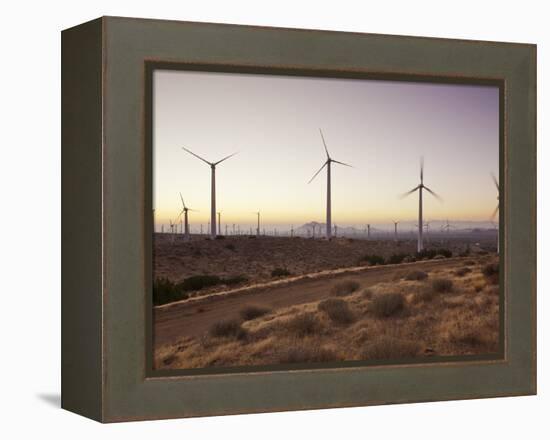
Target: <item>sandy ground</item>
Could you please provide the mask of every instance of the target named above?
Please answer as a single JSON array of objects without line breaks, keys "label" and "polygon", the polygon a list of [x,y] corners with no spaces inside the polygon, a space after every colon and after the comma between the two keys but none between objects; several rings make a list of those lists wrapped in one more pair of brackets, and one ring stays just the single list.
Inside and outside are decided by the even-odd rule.
[{"label": "sandy ground", "polygon": [[[187,277],[206,274],[227,277],[242,275],[248,278],[250,283],[264,282],[272,280],[271,271],[276,268],[286,268],[294,275],[301,275],[320,271],[357,266],[363,256],[375,254],[387,258],[394,254],[413,254],[416,250],[416,239],[395,241],[391,240],[369,240],[346,238],[339,238],[329,241],[317,239],[278,237],[267,236],[256,239],[245,236],[235,237],[231,236],[220,240],[209,240],[202,236],[192,236],[191,241],[185,241],[181,235],[172,240],[170,234],[155,234],[154,241],[154,278],[167,278],[174,282],[180,282]],[[463,239],[446,241],[433,239],[427,243],[430,248],[443,247],[449,249],[456,255],[465,249],[467,241]],[[471,245],[480,241],[479,237],[470,237]],[[492,245],[491,239],[481,244]],[[212,291],[221,290],[213,287]]]},{"label": "sandy ground", "polygon": [[452,267],[462,264],[462,259],[458,258],[451,262],[446,260],[428,261],[391,266],[378,266],[365,268],[360,272],[348,271],[335,275],[313,274],[309,277],[303,278],[295,282],[282,282],[276,281],[274,286],[260,287],[253,290],[236,290],[235,294],[222,292],[203,297],[199,297],[173,304],[155,307],[154,316],[154,337],[156,346],[171,343],[182,337],[195,337],[205,333],[213,323],[230,318],[238,318],[240,309],[248,305],[252,305],[269,308],[274,310],[319,300],[327,297],[332,286],[341,279],[354,280],[366,287],[391,279],[400,277],[414,269],[431,270],[437,267]]}]

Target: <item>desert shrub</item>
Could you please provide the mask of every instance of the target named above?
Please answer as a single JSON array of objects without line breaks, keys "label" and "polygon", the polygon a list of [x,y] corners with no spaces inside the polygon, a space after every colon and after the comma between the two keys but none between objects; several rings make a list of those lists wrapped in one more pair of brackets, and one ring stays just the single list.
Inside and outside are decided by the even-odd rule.
[{"label": "desert shrub", "polygon": [[432,259],[436,254],[434,250],[431,250],[425,249],[421,251],[416,253],[416,257],[418,260],[427,259]]},{"label": "desert shrub", "polygon": [[180,300],[187,299],[189,295],[182,290],[178,285],[172,282],[166,278],[156,278],[153,284],[153,301],[154,305],[160,305]]},{"label": "desert shrub", "polygon": [[240,314],[241,318],[245,321],[252,320],[264,315],[270,312],[270,310],[269,309],[257,306],[246,306],[240,310]]},{"label": "desert shrub", "polygon": [[429,302],[433,300],[437,295],[437,294],[434,290],[427,288],[416,293],[414,297],[414,302]]},{"label": "desert shrub", "polygon": [[403,262],[408,255],[406,254],[393,254],[395,255],[391,255],[387,261],[388,264],[399,264]]},{"label": "desert shrub", "polygon": [[480,328],[466,323],[456,323],[450,330],[448,336],[449,341],[456,343],[475,347],[483,344],[484,343]]},{"label": "desert shrub", "polygon": [[350,324],[354,319],[353,313],[351,311],[346,301],[339,299],[333,298],[329,298],[319,303],[318,308],[321,311],[325,312],[332,321],[338,324]]},{"label": "desert shrub", "polygon": [[417,260],[418,259],[432,259],[439,255],[445,258],[448,258],[452,256],[452,251],[443,248],[439,248],[437,249],[425,249],[421,251],[416,253]]},{"label": "desert shrub", "polygon": [[351,280],[344,280],[334,285],[331,290],[331,294],[334,296],[344,296],[349,295],[359,289],[360,285],[358,282]]},{"label": "desert shrub", "polygon": [[235,251],[236,249],[235,245],[231,243],[229,243],[225,245],[225,248],[232,251]]},{"label": "desert shrub", "polygon": [[385,262],[384,257],[383,257],[379,255],[373,255],[367,254],[360,259],[360,263],[366,263],[372,266],[377,265],[381,265],[385,264]]},{"label": "desert shrub", "polygon": [[481,271],[486,277],[490,277],[494,275],[498,275],[499,271],[499,267],[498,263],[490,263],[485,265]]},{"label": "desert shrub", "polygon": [[179,283],[178,286],[182,291],[193,291],[200,290],[207,287],[211,287],[223,283],[220,277],[213,275],[196,275],[187,278],[183,280],[183,282]]},{"label": "desert shrub", "polygon": [[175,354],[171,354],[167,356],[162,360],[163,365],[170,365],[177,360],[177,356]]},{"label": "desert shrub", "polygon": [[224,235],[216,235],[215,239],[218,240],[222,240],[226,238]]},{"label": "desert shrub", "polygon": [[292,275],[288,269],[284,268],[276,268],[272,270],[271,275],[273,277],[279,277]]},{"label": "desert shrub", "polygon": [[446,258],[448,258],[452,257],[453,254],[451,250],[443,248],[440,248],[436,249],[436,255],[441,255]]},{"label": "desert shrub", "polygon": [[383,318],[389,317],[396,314],[404,308],[405,303],[404,296],[400,293],[386,293],[377,296],[372,300],[369,306],[369,311],[373,313],[376,317]]},{"label": "desert shrub", "polygon": [[463,268],[459,268],[454,272],[456,276],[462,277],[469,273],[473,272],[471,271],[473,270],[468,267],[461,267]]},{"label": "desert shrub", "polygon": [[319,362],[326,362],[339,360],[339,356],[333,350],[316,345],[311,346],[305,345],[298,346],[294,346],[283,349],[279,352],[279,363],[296,363]]},{"label": "desert shrub", "polygon": [[363,298],[368,299],[370,299],[369,300],[373,298],[374,294],[373,290],[369,288],[365,288],[362,292],[361,294]]},{"label": "desert shrub", "polygon": [[425,279],[429,276],[428,275],[425,271],[416,270],[410,272],[405,275],[405,279],[411,281],[420,281]]},{"label": "desert shrub", "polygon": [[475,283],[474,285],[474,289],[476,293],[478,293],[482,291],[486,286],[486,284],[482,282],[483,283]]},{"label": "desert shrub", "polygon": [[485,277],[489,283],[494,285],[499,283],[499,264],[497,263],[489,263],[482,268],[482,272]]},{"label": "desert shrub", "polygon": [[465,257],[470,256],[471,252],[470,246],[471,245],[467,244],[465,250],[459,253],[460,258],[461,257]]},{"label": "desert shrub", "polygon": [[440,293],[446,293],[451,292],[453,288],[453,284],[452,280],[444,278],[437,278],[432,281],[432,288],[435,292]]},{"label": "desert shrub", "polygon": [[227,285],[228,286],[232,286],[238,284],[244,283],[244,282],[248,281],[248,278],[242,275],[235,275],[237,276],[233,276],[226,278],[222,279],[223,284]]},{"label": "desert shrub", "polygon": [[390,336],[383,336],[366,345],[361,354],[361,359],[372,360],[386,360],[404,358],[411,358],[417,356],[420,350],[420,345],[414,341],[398,339]]},{"label": "desert shrub", "polygon": [[313,313],[307,312],[298,315],[290,319],[284,323],[285,328],[291,333],[298,337],[303,337],[314,334],[318,331],[320,327],[320,323],[317,317]]},{"label": "desert shrub", "polygon": [[242,328],[240,322],[236,320],[223,320],[225,321],[220,321],[214,324],[210,327],[209,334],[214,337],[232,337],[238,339],[242,339],[246,338],[247,334],[246,330]]}]

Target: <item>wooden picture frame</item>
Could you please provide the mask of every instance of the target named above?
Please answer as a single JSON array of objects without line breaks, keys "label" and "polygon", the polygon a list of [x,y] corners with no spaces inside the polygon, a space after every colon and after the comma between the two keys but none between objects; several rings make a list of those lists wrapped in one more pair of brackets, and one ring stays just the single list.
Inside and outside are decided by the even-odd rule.
[{"label": "wooden picture frame", "polygon": [[[102,422],[184,417],[520,395],[536,394],[536,46],[532,45],[213,24],[105,17],[62,31],[62,407]],[[500,214],[502,337],[502,351],[496,356],[461,359],[450,358],[420,363],[327,365],[322,368],[270,368],[175,372],[159,375],[151,366],[152,270],[151,165],[150,73],[158,67],[177,69],[314,76],[496,84],[501,91]]]}]

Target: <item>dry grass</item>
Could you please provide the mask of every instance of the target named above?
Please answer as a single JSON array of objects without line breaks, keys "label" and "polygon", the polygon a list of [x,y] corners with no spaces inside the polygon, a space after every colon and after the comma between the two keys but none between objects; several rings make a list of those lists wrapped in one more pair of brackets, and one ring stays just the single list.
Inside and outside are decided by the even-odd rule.
[{"label": "dry grass", "polygon": [[338,324],[349,324],[353,322],[354,318],[353,314],[350,309],[346,301],[341,299],[329,298],[319,303],[318,308],[321,311],[325,312],[332,321]]},{"label": "dry grass", "polygon": [[300,344],[288,347],[282,347],[278,354],[278,360],[280,364],[295,363],[326,362],[341,360],[335,350],[323,347],[317,343],[312,345],[303,343],[298,343]]},{"label": "dry grass", "polygon": [[[454,356],[493,353],[499,349],[499,305],[498,284],[492,284],[495,270],[487,276],[483,268],[498,261],[490,258],[482,261],[474,257],[466,267],[462,261],[432,271],[434,280],[430,283],[419,283],[389,274],[387,280],[361,290],[357,284],[345,289],[338,284],[326,287],[326,298],[322,300],[269,311],[255,309],[256,306],[243,307],[235,318],[216,323],[200,337],[188,337],[156,349],[155,368],[198,368],[208,366],[267,365],[352,360],[392,360],[426,356]],[[346,292],[342,297],[332,297],[331,288]],[[458,276],[457,271],[461,266],[475,269]]]},{"label": "dry grass", "polygon": [[358,290],[360,286],[358,282],[351,280],[344,280],[334,285],[331,290],[331,294],[334,296],[345,296],[349,295]]},{"label": "dry grass", "polygon": [[443,278],[437,278],[432,281],[432,290],[438,293],[448,293],[452,291],[453,289],[453,282],[451,279]]},{"label": "dry grass", "polygon": [[473,270],[468,267],[463,267],[456,270],[455,270],[454,274],[459,277],[462,277],[469,273],[473,272],[471,271]]},{"label": "dry grass", "polygon": [[391,360],[407,358],[412,358],[418,355],[421,345],[413,341],[400,339],[388,336],[384,336],[366,345],[361,354],[361,358],[367,360]]},{"label": "dry grass", "polygon": [[243,321],[247,321],[252,320],[265,315],[270,312],[270,310],[266,308],[252,305],[251,306],[247,306],[240,310],[240,315],[243,320]]},{"label": "dry grass", "polygon": [[246,330],[243,329],[238,321],[234,320],[228,320],[215,323],[210,329],[210,335],[214,337],[220,337],[218,338],[227,337],[240,339],[244,339],[246,336]]},{"label": "dry grass", "polygon": [[392,316],[404,309],[405,300],[402,293],[387,293],[376,296],[372,301],[370,305],[369,310],[373,315],[379,318],[386,318]]},{"label": "dry grass", "polygon": [[408,273],[405,277],[406,280],[413,281],[420,281],[425,279],[429,276],[426,272],[418,270],[416,270]]},{"label": "dry grass", "polygon": [[318,332],[321,326],[319,319],[314,313],[306,312],[307,313],[302,313],[290,319],[283,323],[283,327],[291,334],[297,337],[304,337],[309,335],[313,335]]}]

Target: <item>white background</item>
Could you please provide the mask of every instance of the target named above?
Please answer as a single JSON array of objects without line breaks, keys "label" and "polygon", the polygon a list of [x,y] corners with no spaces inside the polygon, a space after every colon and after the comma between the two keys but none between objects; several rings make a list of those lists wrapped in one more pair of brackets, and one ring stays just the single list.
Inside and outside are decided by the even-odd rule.
[{"label": "white background", "polygon": [[[50,2],[11,1],[2,3],[0,94],[1,158],[0,162],[1,196],[1,289],[0,436],[7,439],[43,437],[93,439],[103,438],[166,439],[179,437],[188,439],[233,438],[275,439],[413,438],[549,438],[549,384],[547,372],[549,321],[541,318],[549,303],[544,296],[550,281],[543,269],[548,262],[548,234],[541,226],[548,223],[548,206],[542,201],[550,179],[539,170],[550,167],[548,151],[544,149],[549,99],[546,83],[550,47],[548,14],[542,1],[487,2],[401,1],[354,2],[256,1],[122,1]],[[539,206],[539,295],[539,396],[300,412],[102,425],[59,409],[60,363],[60,30],[103,15],[112,15],[324,29],[410,35],[538,43]]]}]

